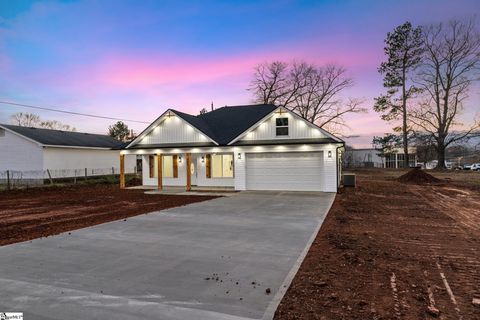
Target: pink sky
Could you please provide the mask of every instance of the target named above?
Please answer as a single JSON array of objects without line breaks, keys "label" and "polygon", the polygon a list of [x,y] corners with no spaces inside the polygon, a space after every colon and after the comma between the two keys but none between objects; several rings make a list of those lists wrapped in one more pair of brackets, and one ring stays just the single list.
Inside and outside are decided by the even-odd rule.
[{"label": "pink sky", "polygon": [[[169,107],[194,114],[213,101],[215,106],[248,104],[253,100],[248,89],[255,64],[276,60],[303,60],[320,65],[334,63],[345,66],[356,84],[341,95],[345,99],[351,97],[364,99],[369,113],[346,116],[349,127],[344,130],[344,135],[362,135],[351,143],[363,147],[370,145],[371,137],[389,131],[393,125],[383,121],[371,109],[374,97],[384,92],[382,81],[377,69],[383,58],[383,40],[387,32],[407,20],[417,24],[437,22],[452,18],[466,18],[478,10],[478,2],[471,0],[452,2],[444,0],[433,1],[390,2],[369,0],[364,2],[348,1],[343,2],[323,1],[316,3],[268,2],[216,3],[162,4],[147,1],[141,5],[126,1],[110,1],[98,2],[88,0],[75,2],[49,1],[24,5],[10,3],[0,10],[0,99],[42,106],[55,106],[74,111],[150,122]],[[104,133],[111,121],[69,116],[47,112],[39,112],[42,117],[59,120],[73,125],[80,131]],[[480,90],[476,87],[472,90],[464,120],[468,121],[477,112]],[[0,106],[0,122],[8,122],[12,113],[29,110]],[[146,125],[127,123],[138,133]]]}]

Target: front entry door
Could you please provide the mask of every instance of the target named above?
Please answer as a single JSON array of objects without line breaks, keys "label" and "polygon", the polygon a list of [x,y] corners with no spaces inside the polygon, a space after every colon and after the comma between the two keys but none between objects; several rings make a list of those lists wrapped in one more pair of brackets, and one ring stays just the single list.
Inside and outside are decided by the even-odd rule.
[{"label": "front entry door", "polygon": [[190,166],[191,181],[191,185],[196,186],[197,184],[197,157],[193,156],[192,159]]}]

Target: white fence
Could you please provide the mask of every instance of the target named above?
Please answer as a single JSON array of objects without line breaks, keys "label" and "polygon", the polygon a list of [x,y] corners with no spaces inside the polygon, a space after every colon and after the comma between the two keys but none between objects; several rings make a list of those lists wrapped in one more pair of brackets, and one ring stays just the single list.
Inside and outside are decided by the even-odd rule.
[{"label": "white fence", "polygon": [[[36,186],[50,183],[51,184],[62,181],[73,183],[99,177],[110,177],[115,178],[120,175],[120,168],[116,167],[109,168],[89,168],[69,169],[65,169],[21,171],[8,170],[6,171],[0,171],[0,186],[8,189],[20,187]],[[138,174],[136,166],[132,168],[125,168],[125,174]]]}]

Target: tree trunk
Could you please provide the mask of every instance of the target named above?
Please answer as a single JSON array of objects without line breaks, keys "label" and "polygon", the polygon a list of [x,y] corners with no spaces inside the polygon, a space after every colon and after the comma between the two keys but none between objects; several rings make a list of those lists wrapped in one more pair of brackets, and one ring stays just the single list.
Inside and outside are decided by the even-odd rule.
[{"label": "tree trunk", "polygon": [[406,111],[405,109],[403,116],[403,138],[404,158],[404,166],[405,168],[409,168],[409,160],[408,141],[407,121],[407,116]]},{"label": "tree trunk", "polygon": [[445,156],[446,150],[445,143],[444,139],[440,138],[437,143],[437,157],[438,161],[437,165],[435,169],[439,170],[446,169],[445,162]]},{"label": "tree trunk", "polygon": [[407,106],[406,81],[406,69],[405,65],[403,69],[403,73],[402,96],[402,108],[403,118],[402,127],[403,137],[404,159],[404,168],[409,168],[409,163],[408,142],[408,138],[407,117]]}]

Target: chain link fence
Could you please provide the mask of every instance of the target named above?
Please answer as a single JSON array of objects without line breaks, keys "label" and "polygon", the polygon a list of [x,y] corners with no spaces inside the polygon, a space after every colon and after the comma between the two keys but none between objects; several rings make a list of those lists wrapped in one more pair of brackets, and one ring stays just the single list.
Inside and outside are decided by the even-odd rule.
[{"label": "chain link fence", "polygon": [[[120,173],[120,168],[116,167],[112,167],[110,168],[91,168],[39,170],[18,171],[12,170],[0,171],[0,189],[12,189],[30,187],[41,186],[51,184],[70,184],[83,183],[87,181],[94,182],[103,183],[108,182],[113,183],[117,183]],[[137,170],[137,166],[132,168],[125,168],[125,173],[129,179],[141,179],[141,172]]]}]

